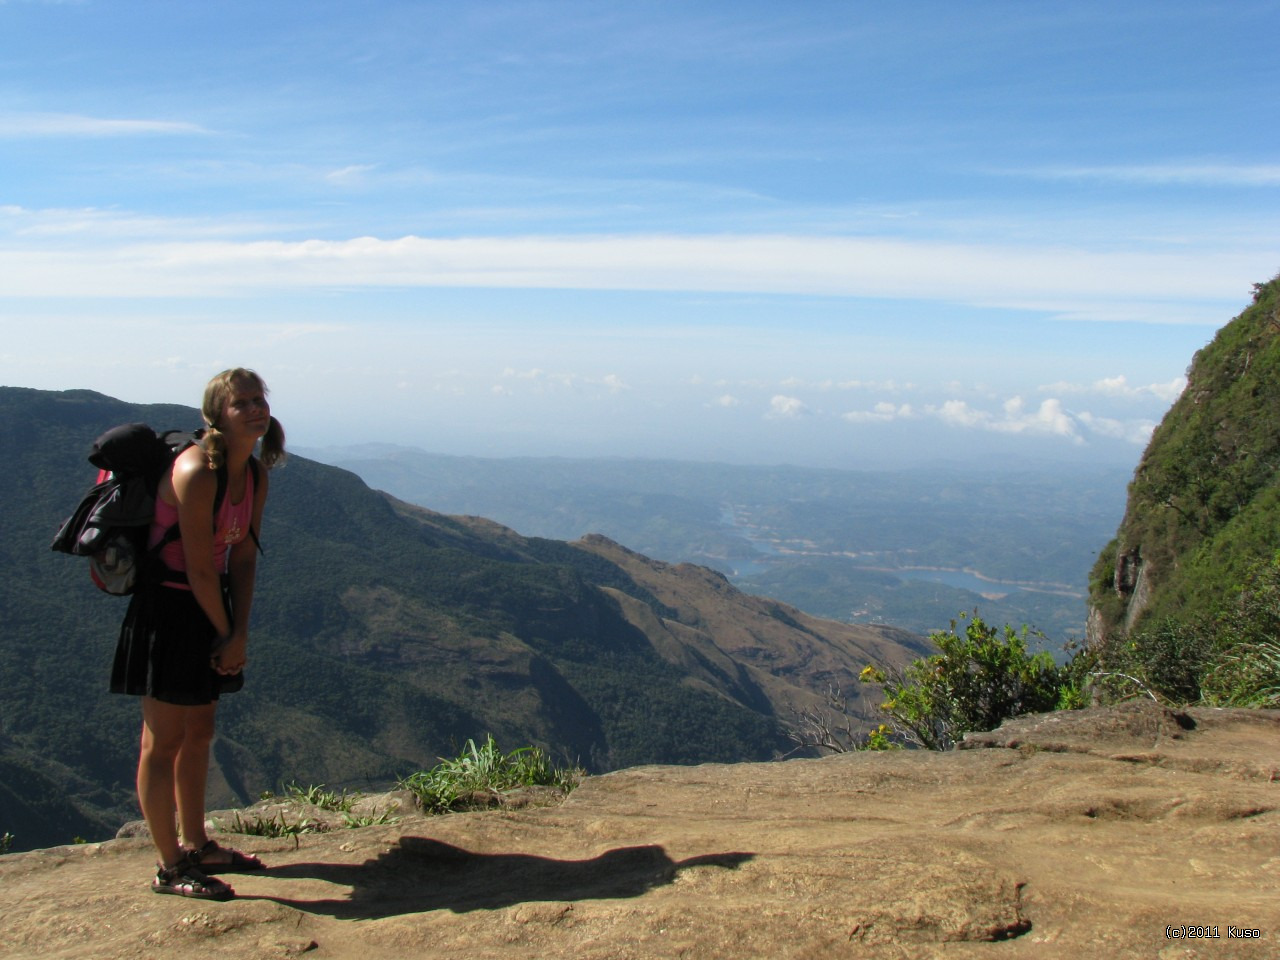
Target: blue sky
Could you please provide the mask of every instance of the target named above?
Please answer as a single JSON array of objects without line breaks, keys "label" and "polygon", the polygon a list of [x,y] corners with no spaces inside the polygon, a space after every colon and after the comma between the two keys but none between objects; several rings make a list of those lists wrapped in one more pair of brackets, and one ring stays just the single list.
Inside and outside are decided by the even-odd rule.
[{"label": "blue sky", "polygon": [[207,376],[231,364],[259,369],[294,443],[311,446],[383,440],[476,455],[625,455],[859,467],[953,458],[1135,463],[1150,430],[1177,395],[1192,355],[1249,302],[1251,286],[1280,272],[1280,76],[1273,48],[1280,2],[743,2],[189,2],[0,0],[0,384],[57,389],[87,387],[129,400],[196,403]]}]

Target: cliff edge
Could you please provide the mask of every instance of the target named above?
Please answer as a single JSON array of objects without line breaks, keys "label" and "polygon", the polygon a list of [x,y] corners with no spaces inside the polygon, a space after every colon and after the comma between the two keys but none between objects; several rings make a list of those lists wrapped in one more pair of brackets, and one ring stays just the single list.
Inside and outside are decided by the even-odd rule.
[{"label": "cliff edge", "polygon": [[1275,957],[1280,944],[1280,711],[1189,709],[1177,713],[1145,701],[1116,708],[1026,717],[968,739],[960,751],[863,753],[778,763],[633,768],[589,779],[560,805],[424,818],[410,811],[393,824],[302,835],[299,839],[231,838],[270,864],[262,874],[232,876],[239,898],[226,904],[151,895],[152,850],[140,837],[0,856],[1,957],[132,958],[190,955],[244,960],[274,957],[377,958],[766,958]]}]

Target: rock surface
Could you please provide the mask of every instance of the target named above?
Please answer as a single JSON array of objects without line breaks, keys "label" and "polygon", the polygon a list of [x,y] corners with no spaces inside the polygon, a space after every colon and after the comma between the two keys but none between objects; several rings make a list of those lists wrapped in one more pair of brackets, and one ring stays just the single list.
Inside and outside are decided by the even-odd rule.
[{"label": "rock surface", "polygon": [[[152,851],[142,837],[0,857],[0,956],[20,958],[280,957],[351,958],[791,958],[1274,957],[1280,954],[1280,711],[1190,710],[1176,714],[1150,704],[1021,719],[947,754],[863,753],[781,763],[637,768],[589,779],[564,802],[431,818],[401,811],[399,822],[285,838],[223,837],[269,862],[263,874],[230,876],[239,897],[230,903],[207,903],[150,894]],[[1169,935],[1184,926],[1205,928],[1218,939]]]}]

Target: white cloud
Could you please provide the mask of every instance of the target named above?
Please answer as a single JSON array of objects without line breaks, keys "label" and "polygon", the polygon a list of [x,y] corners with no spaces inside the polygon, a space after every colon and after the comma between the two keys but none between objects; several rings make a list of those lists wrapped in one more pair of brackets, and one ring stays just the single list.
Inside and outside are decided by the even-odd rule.
[{"label": "white cloud", "polygon": [[772,419],[795,419],[811,413],[810,408],[802,401],[795,397],[780,395],[775,395],[770,402],[770,410],[767,416]]},{"label": "white cloud", "polygon": [[931,406],[926,407],[926,412],[936,416],[944,422],[952,425],[964,427],[975,427],[988,425],[992,418],[990,413],[971,408],[965,401],[953,399],[946,401],[940,406],[935,407]]},{"label": "white cloud", "polygon": [[1152,433],[1157,425],[1153,420],[1122,420],[1095,416],[1087,412],[1082,412],[1076,415],[1079,422],[1095,434],[1144,446],[1149,442]]},{"label": "white cloud", "polygon": [[[1144,446],[1149,440],[1157,422],[1146,418],[1122,419],[1100,416],[1087,412],[1068,411],[1059,399],[1049,398],[1032,408],[1018,395],[1005,401],[998,412],[978,408],[962,400],[954,399],[924,409],[924,413],[954,427],[1028,436],[1055,436],[1079,445],[1086,442],[1086,434]],[[878,411],[890,405],[876,405]]]},{"label": "white cloud", "polygon": [[1155,383],[1139,388],[1139,392],[1148,393],[1160,400],[1171,404],[1181,396],[1187,385],[1187,380],[1185,376],[1180,376],[1165,383]]},{"label": "white cloud", "polygon": [[[590,377],[570,372],[551,372],[537,367],[524,370],[506,367],[501,374],[504,380],[528,381],[539,392],[552,388],[576,389],[582,386],[604,387],[610,393],[619,393],[631,388],[618,374],[612,373],[597,377]],[[505,387],[495,387],[493,392],[508,395],[513,391]]]},{"label": "white cloud", "polygon": [[375,169],[375,165],[361,164],[363,165],[351,165],[331,171],[324,175],[325,180],[336,185],[348,186],[358,184],[364,181],[365,174]]},{"label": "white cloud", "polygon": [[404,237],[388,240],[368,236],[344,240],[146,243],[72,246],[64,243],[0,251],[0,273],[6,276],[5,292],[10,296],[145,297],[181,295],[228,295],[251,291],[375,287],[422,288],[436,287],[737,292],[931,300],[1050,311],[1082,318],[1135,319],[1124,307],[1133,304],[1139,318],[1173,322],[1181,315],[1150,313],[1154,302],[1237,302],[1242,277],[1263,275],[1272,268],[1268,251],[1098,252],[1088,250],[948,244],[887,238],[765,235],[640,235],[630,236]]},{"label": "white cloud", "polygon": [[893,380],[866,380],[850,379],[844,380],[832,378],[813,380],[793,376],[780,381],[779,386],[784,389],[791,390],[804,389],[821,392],[862,390],[891,393],[914,390],[916,385],[910,382],[900,383]]},{"label": "white cloud", "polygon": [[910,391],[915,389],[915,384],[908,382],[900,384],[892,379],[882,381],[850,379],[838,382],[835,387],[842,390],[867,390],[876,392],[895,393],[901,391]]},{"label": "white cloud", "polygon": [[963,400],[949,400],[938,406],[927,407],[925,412],[952,426],[1013,434],[1061,436],[1078,444],[1083,442],[1072,416],[1065,411],[1058,399],[1046,399],[1035,410],[1029,410],[1021,397],[1015,396],[1004,402],[1000,414],[972,407]]},{"label": "white cloud", "polygon": [[1048,433],[1054,435],[1078,439],[1075,423],[1072,417],[1065,412],[1060,401],[1056,399],[1045,399],[1035,411],[1028,411],[1022,397],[1014,397],[1004,404],[1005,421],[996,423],[995,429],[1010,432]]},{"label": "white cloud", "polygon": [[874,405],[870,411],[851,411],[841,415],[844,420],[855,423],[882,422],[915,418],[917,414],[911,404],[898,405],[887,401],[882,401]]},{"label": "white cloud", "polygon": [[1046,179],[1090,180],[1157,185],[1193,185],[1230,187],[1247,186],[1280,186],[1280,165],[1268,164],[1160,163],[1155,164],[1079,166],[1075,167],[1052,167],[1020,172],[1025,175]]},{"label": "white cloud", "polygon": [[182,242],[215,238],[258,236],[281,232],[281,223],[235,216],[205,218],[148,216],[95,207],[30,209],[17,205],[0,205],[0,235],[8,235],[33,246],[50,241],[56,249],[72,239],[83,244],[86,256],[102,256],[115,242],[162,239]]},{"label": "white cloud", "polygon": [[742,405],[744,401],[730,394],[725,394],[711,401],[709,405],[725,408],[734,408]]},{"label": "white cloud", "polygon": [[510,367],[506,367],[502,374],[504,378],[515,378],[529,380],[536,380],[544,376],[544,371],[539,368],[534,368],[524,371],[518,371]]},{"label": "white cloud", "polygon": [[48,113],[0,113],[0,138],[53,137],[106,137],[148,135],[203,135],[211,132],[196,124],[176,121],[98,118],[72,114]]},{"label": "white cloud", "polygon": [[1180,376],[1166,382],[1135,386],[1130,385],[1124,374],[1100,379],[1089,384],[1074,384],[1067,382],[1059,382],[1039,387],[1040,392],[1085,394],[1090,393],[1119,398],[1142,398],[1149,397],[1169,404],[1178,399],[1186,386],[1186,377]]}]

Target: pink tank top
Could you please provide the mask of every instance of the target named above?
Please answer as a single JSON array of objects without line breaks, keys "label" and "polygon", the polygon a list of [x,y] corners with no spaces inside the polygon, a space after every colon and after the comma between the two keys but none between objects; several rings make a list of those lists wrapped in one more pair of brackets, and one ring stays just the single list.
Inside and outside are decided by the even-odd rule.
[{"label": "pink tank top", "polygon": [[[227,570],[230,547],[248,537],[254,501],[254,472],[246,463],[244,497],[237,503],[232,503],[230,495],[224,497],[217,513],[214,540],[214,566],[217,573],[224,574]],[[155,515],[150,530],[148,544],[152,548],[159,543],[168,529],[178,523],[178,508],[157,497]],[[186,574],[186,567],[183,546],[180,539],[165,545],[160,552],[160,559],[168,569]],[[186,583],[164,581],[165,586],[191,589]]]}]

